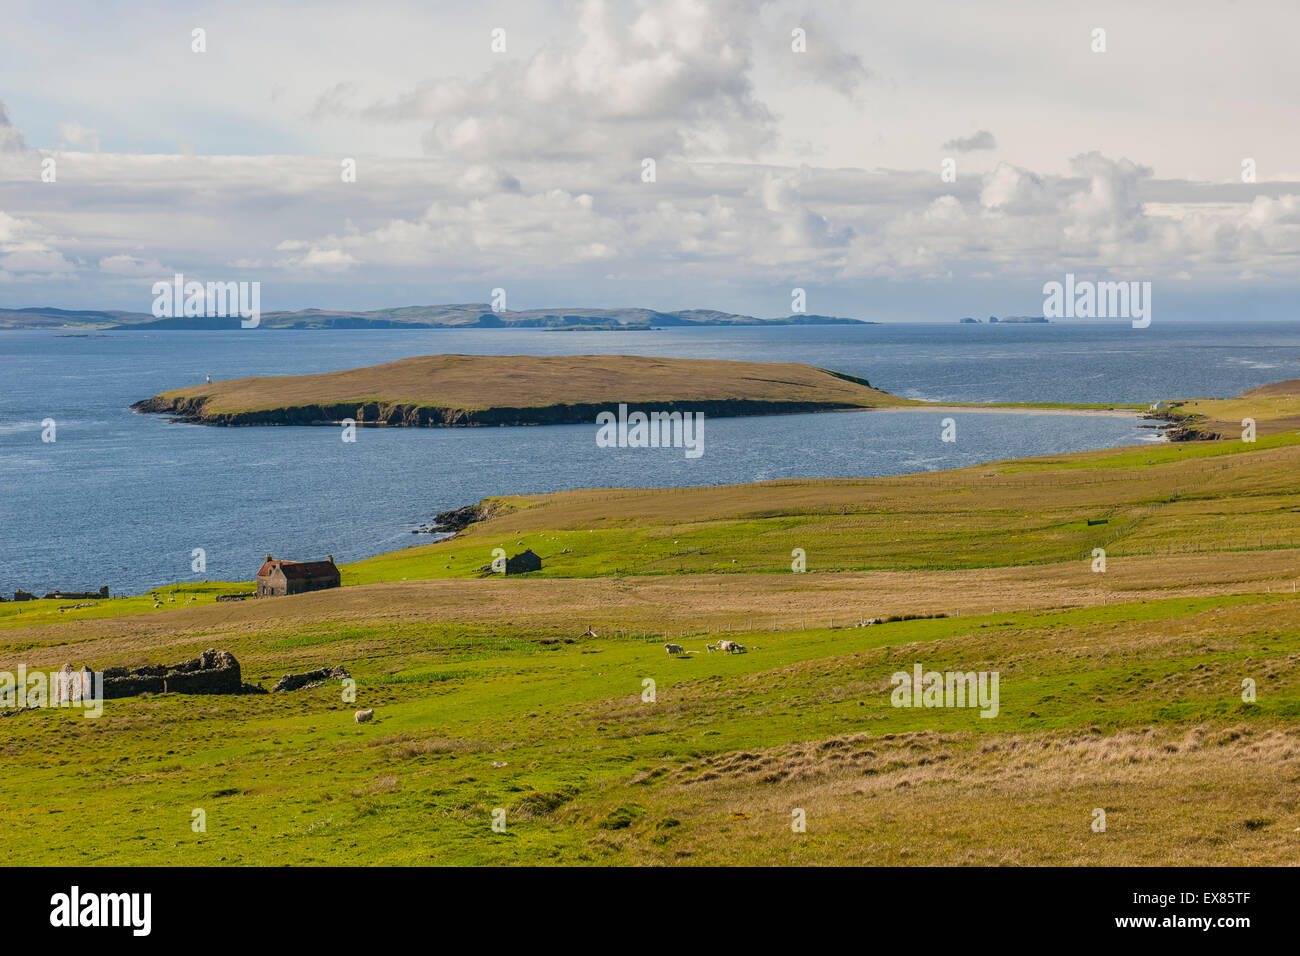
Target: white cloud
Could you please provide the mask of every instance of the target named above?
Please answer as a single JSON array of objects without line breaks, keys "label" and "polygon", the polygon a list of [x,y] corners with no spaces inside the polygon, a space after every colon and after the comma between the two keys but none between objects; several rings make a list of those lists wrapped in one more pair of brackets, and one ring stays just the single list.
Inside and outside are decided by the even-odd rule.
[{"label": "white cloud", "polygon": [[22,151],[26,148],[21,131],[14,127],[9,118],[4,102],[0,99],[0,153],[12,153]]},{"label": "white cloud", "polygon": [[63,275],[74,271],[75,266],[54,248],[55,238],[42,229],[32,220],[13,217],[0,210],[0,269],[13,273],[36,273],[42,275]]},{"label": "white cloud", "polygon": [[1139,183],[1152,175],[1152,170],[1125,159],[1111,160],[1095,151],[1070,160],[1074,171],[1087,178],[1087,188],[1072,193],[1069,203],[1069,211],[1073,220],[1066,230],[1066,238],[1072,240],[1113,242],[1126,238],[1140,240],[1145,238],[1147,223],[1139,196]]},{"label": "white cloud", "polygon": [[74,271],[74,266],[56,251],[41,249],[21,249],[0,256],[0,268],[16,273],[28,272],[46,275],[63,275]]},{"label": "white cloud", "polygon": [[[1189,28],[1134,11],[1104,68],[1076,49],[1073,20],[1028,0],[992,12],[941,2],[933,10],[826,0],[813,15],[796,0],[688,0],[506,4],[491,21],[476,12],[407,7],[389,23],[350,6],[305,23],[296,7],[269,0],[238,24],[243,45],[169,59],[171,21],[134,27],[168,65],[168,88],[152,88],[131,71],[118,27],[104,20],[63,70],[11,95],[11,103],[48,103],[49,116],[22,117],[27,141],[0,104],[0,250],[8,304],[55,304],[74,294],[90,305],[148,310],[149,298],[124,279],[171,271],[267,281],[268,308],[332,304],[335,292],[377,305],[484,294],[491,281],[560,291],[541,305],[598,294],[631,303],[650,291],[686,304],[740,308],[739,302],[696,297],[790,280],[856,292],[866,280],[917,283],[924,295],[935,279],[971,276],[1010,285],[1049,271],[1139,269],[1151,277],[1191,275],[1201,282],[1298,284],[1294,264],[1300,251],[1300,183],[1278,177],[1300,147],[1283,87],[1253,69],[1284,70],[1291,61],[1281,37],[1296,14],[1270,6],[1273,30],[1249,21],[1223,47],[1216,94],[1185,50]],[[38,73],[22,49],[7,51],[10,82]],[[1174,116],[1164,107],[1195,89],[1205,115]],[[939,178],[940,144],[962,155],[955,184]],[[509,29],[509,54],[489,53],[486,23]],[[58,159],[58,184],[39,183],[41,156]],[[1243,156],[1258,158],[1261,182],[1240,183]],[[39,39],[52,27],[19,11],[23,32]],[[341,182],[339,160],[357,157],[358,182]],[[808,53],[790,51],[792,27],[807,29]],[[657,159],[657,181],[641,182],[641,159]],[[139,143],[135,153],[97,151],[101,144]],[[234,29],[216,9],[209,32]],[[1026,49],[1018,37],[1029,29],[1041,42]],[[1142,87],[1131,84],[1135,61],[1144,66]],[[320,48],[347,54],[322,61]]]},{"label": "white cloud", "polygon": [[335,271],[345,271],[358,264],[358,260],[349,253],[341,249],[318,248],[310,247],[304,255],[283,260],[282,265],[287,268],[292,269]]},{"label": "white cloud", "polygon": [[491,194],[501,192],[519,193],[521,189],[520,181],[504,170],[493,166],[471,165],[459,178],[458,185],[461,190],[467,193],[479,195]]},{"label": "white cloud", "polygon": [[985,175],[979,201],[986,210],[1015,215],[1022,215],[1043,212],[1051,208],[1052,201],[1042,179],[1031,171],[1004,162],[998,164],[991,174]]},{"label": "white cloud", "polygon": [[997,148],[997,141],[993,134],[987,130],[982,129],[968,136],[955,138],[947,141],[943,144],[942,149],[965,153],[980,150],[989,150]]},{"label": "white cloud", "polygon": [[529,195],[510,190],[470,197],[451,197],[433,202],[415,219],[392,219],[375,228],[281,242],[276,250],[303,253],[280,261],[288,267],[334,267],[359,265],[408,268],[436,260],[455,263],[466,269],[541,269],[550,264],[567,264],[615,256],[624,233],[615,220],[597,213],[592,196],[553,189]]},{"label": "white cloud", "polygon": [[[656,275],[665,288],[697,289],[700,279],[750,285],[790,272],[810,282],[851,284],[864,278],[923,282],[954,275],[986,275],[1014,281],[1071,266],[1095,270],[1140,267],[1153,277],[1178,274],[1194,264],[1197,276],[1234,281],[1246,265],[1257,275],[1288,280],[1300,248],[1300,184],[1265,195],[1245,184],[1206,204],[1204,184],[1155,179],[1144,165],[1091,152],[1075,159],[1073,176],[1047,175],[1007,163],[944,185],[935,172],[834,170],[727,163],[664,162],[656,183],[641,183],[637,165],[517,161],[521,174],[495,164],[366,159],[357,183],[341,183],[336,160],[301,157],[166,157],[87,153],[62,155],[60,185],[20,192],[29,203],[40,200],[38,215],[0,214],[0,250],[8,273],[76,274],[89,289],[104,279],[180,272],[274,281],[346,280],[386,305],[394,283],[413,281],[437,299],[440,280],[504,283],[547,277],[582,289],[593,274]],[[146,301],[99,303],[144,310]]]},{"label": "white cloud", "polygon": [[692,154],[746,155],[773,139],[773,116],[756,97],[751,76],[753,53],[750,29],[758,4],[741,0],[642,0],[628,5],[582,0],[564,40],[547,43],[522,62],[503,57],[479,76],[430,79],[396,96],[356,108],[352,89],[335,86],[322,93],[313,109],[317,115],[353,114],[378,122],[429,122],[422,141],[428,153],[488,162],[514,158],[584,158],[600,155],[634,159]]},{"label": "white cloud", "polygon": [[[865,85],[875,77],[860,55],[847,48],[834,28],[819,17],[805,11],[793,16],[782,11],[767,18],[767,41],[764,45],[771,61],[777,65],[779,74],[788,82],[829,88],[856,103]],[[793,31],[797,28],[803,31],[804,52],[795,52]]]},{"label": "white cloud", "polygon": [[76,122],[60,124],[59,131],[64,146],[76,149],[88,148],[94,152],[99,152],[100,146],[100,135],[98,131]]},{"label": "white cloud", "polygon": [[161,275],[166,272],[165,268],[157,258],[143,259],[127,254],[117,254],[101,258],[98,264],[99,271],[107,274],[129,276]]}]

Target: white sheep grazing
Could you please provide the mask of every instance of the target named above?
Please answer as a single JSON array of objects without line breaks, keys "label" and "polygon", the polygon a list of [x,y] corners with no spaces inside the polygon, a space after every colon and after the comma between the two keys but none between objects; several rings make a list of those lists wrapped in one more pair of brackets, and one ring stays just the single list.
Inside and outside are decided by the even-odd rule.
[{"label": "white sheep grazing", "polygon": [[666,643],[664,646],[668,654],[672,656],[683,653],[684,649],[682,646],[674,643]]},{"label": "white sheep grazing", "polygon": [[373,709],[360,710],[356,711],[354,715],[355,722],[359,724],[373,720],[374,710]]},{"label": "white sheep grazing", "polygon": [[720,640],[718,646],[721,651],[728,653],[732,653],[736,645],[734,641],[723,639],[725,640]]}]

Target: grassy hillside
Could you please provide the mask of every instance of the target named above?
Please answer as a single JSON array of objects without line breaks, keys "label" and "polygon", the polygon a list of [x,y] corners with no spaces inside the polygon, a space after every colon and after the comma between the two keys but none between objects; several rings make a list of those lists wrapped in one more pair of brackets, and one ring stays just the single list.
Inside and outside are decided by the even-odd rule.
[{"label": "grassy hillside", "polygon": [[[336,687],[245,699],[163,696],[110,702],[100,721],[52,710],[6,718],[2,748],[24,771],[0,781],[0,803],[13,834],[10,863],[37,862],[78,848],[91,863],[820,863],[1282,863],[1294,860],[1300,745],[1294,597],[1183,600],[747,636],[751,653],[668,659],[658,641],[609,638],[542,646],[549,629],[417,622],[364,627],[323,621],[220,641],[244,660],[248,676],[268,680],[287,667],[346,660],[360,681],[359,705],[376,707],[377,723],[356,726]],[[918,660],[933,668],[1000,669],[1003,682],[1000,716],[986,721],[972,711],[896,709],[889,705],[889,674]],[[1236,695],[1243,674],[1260,680],[1260,703],[1244,705]],[[1107,834],[1088,829],[1097,806],[1110,815]],[[790,832],[794,808],[807,811],[807,833]],[[192,810],[207,813],[207,831],[191,832]],[[489,829],[496,808],[506,810],[506,833]],[[657,683],[654,703],[641,698],[647,677]],[[124,656],[106,641],[96,652]]]},{"label": "grassy hillside", "polygon": [[[249,679],[269,685],[283,673],[343,662],[358,680],[357,703],[343,702],[337,684],[287,695],[236,697],[155,696],[107,702],[101,720],[50,709],[0,718],[0,749],[24,771],[0,781],[0,810],[12,831],[11,862],[38,862],[75,849],[99,863],[509,863],[1282,864],[1295,862],[1300,829],[1300,633],[1300,525],[1293,477],[1300,465],[1300,436],[1288,431],[1260,439],[1105,450],[894,478],[684,489],[585,492],[499,499],[497,515],[450,540],[345,566],[343,589],[287,598],[213,605],[232,585],[181,586],[143,597],[60,613],[51,601],[0,605],[0,669],[177,661],[212,646],[233,650]],[[1000,712],[892,707],[890,674],[921,664],[925,669],[999,672]],[[544,570],[518,579],[478,573],[495,546],[542,554]],[[703,646],[726,636],[745,642],[748,655],[707,654]],[[694,653],[674,660],[661,647],[670,638]],[[352,710],[374,706],[376,722],[354,725]],[[806,550],[808,571],[791,572],[792,549]],[[854,628],[865,617],[924,617]],[[207,812],[207,832],[191,831],[192,810]],[[1094,547],[1107,549],[1107,571],[1093,572]],[[806,812],[807,832],[791,831],[793,810]],[[1097,808],[1107,812],[1106,833],[1091,830]],[[490,829],[496,809],[505,810],[506,833]],[[1255,682],[1256,700],[1241,699],[1244,679]]]},{"label": "grassy hillside", "polygon": [[648,409],[703,409],[713,414],[751,414],[916,404],[870,387],[865,380],[797,363],[761,363],[607,355],[557,357],[438,355],[411,358],[376,366],[322,374],[237,379],[167,391],[136,407],[153,412],[173,412],[202,422],[234,424],[315,423],[344,419],[395,424],[461,424],[509,422],[592,421],[597,409],[612,409],[621,401]]},{"label": "grassy hillside", "polygon": [[447,542],[392,553],[346,567],[345,580],[356,582],[465,575],[484,564],[493,547],[532,549],[544,559],[543,576],[789,572],[792,548],[804,548],[810,568],[828,571],[911,568],[932,570],[1027,565],[1082,559],[1098,546],[1120,555],[1165,555],[1300,547],[1300,523],[1295,522],[1293,475],[1300,466],[1300,437],[1290,432],[1253,443],[1171,444],[999,463],[952,471],[864,480],[796,480],[711,488],[594,490],[493,499],[502,513]]},{"label": "grassy hillside", "polygon": [[8,309],[0,308],[0,329],[43,329],[88,331],[113,328],[122,323],[153,318],[147,314],[99,310],[67,310],[52,308],[38,308]]}]

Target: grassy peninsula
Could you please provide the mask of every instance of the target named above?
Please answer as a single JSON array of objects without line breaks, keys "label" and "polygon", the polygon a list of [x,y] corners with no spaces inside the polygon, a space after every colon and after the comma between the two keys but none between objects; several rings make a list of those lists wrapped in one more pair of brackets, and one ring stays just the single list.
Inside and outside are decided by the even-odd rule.
[{"label": "grassy peninsula", "polygon": [[621,402],[668,411],[699,411],[711,416],[754,415],[913,405],[920,404],[873,388],[865,379],[800,363],[767,363],[609,355],[551,356],[487,356],[451,354],[415,357],[373,366],[323,374],[243,378],[170,390],[131,406],[142,412],[169,414],[182,421],[215,425],[331,425],[349,417],[359,423],[398,426],[524,425],[592,422],[596,414]]}]

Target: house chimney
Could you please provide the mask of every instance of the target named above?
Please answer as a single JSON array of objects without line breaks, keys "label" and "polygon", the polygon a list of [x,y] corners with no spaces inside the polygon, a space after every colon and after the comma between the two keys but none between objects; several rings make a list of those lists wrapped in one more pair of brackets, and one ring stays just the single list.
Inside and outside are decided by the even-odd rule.
[{"label": "house chimney", "polygon": [[332,564],[334,563],[334,556],[331,554],[327,556],[327,560]]},{"label": "house chimney", "polygon": [[265,560],[268,562],[272,561],[272,556],[269,552],[268,554],[267,552]]}]

